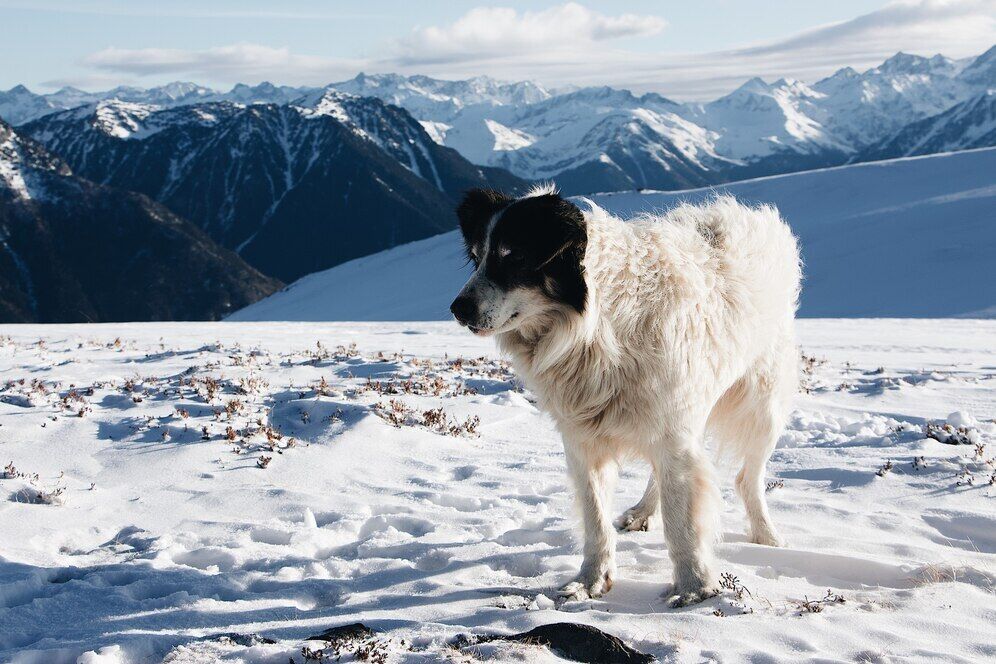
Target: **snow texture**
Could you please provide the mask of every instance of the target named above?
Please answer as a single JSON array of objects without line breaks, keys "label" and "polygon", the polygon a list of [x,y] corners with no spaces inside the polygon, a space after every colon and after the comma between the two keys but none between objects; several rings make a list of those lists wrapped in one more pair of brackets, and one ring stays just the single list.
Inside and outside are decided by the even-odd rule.
[{"label": "snow texture", "polygon": [[[726,591],[700,605],[669,611],[660,598],[671,571],[659,528],[620,537],[618,582],[598,601],[564,602],[554,592],[580,562],[562,450],[550,420],[539,412],[490,345],[449,323],[299,324],[178,323],[0,327],[0,456],[11,463],[0,474],[0,656],[4,662],[301,662],[306,639],[331,627],[360,621],[379,631],[369,644],[393,662],[473,661],[476,656],[527,662],[562,661],[541,646],[498,641],[449,645],[460,634],[516,633],[559,621],[593,625],[664,661],[987,661],[996,656],[992,633],[996,548],[993,485],[996,322],[961,320],[801,320],[802,382],[790,421],[769,466],[769,502],[788,547],[752,546],[740,532],[743,516],[731,489],[732,470],[719,463],[725,505],[718,557]],[[648,470],[632,461],[623,465],[615,512],[636,502]],[[928,435],[946,425],[972,432],[979,445],[944,444]]]}]

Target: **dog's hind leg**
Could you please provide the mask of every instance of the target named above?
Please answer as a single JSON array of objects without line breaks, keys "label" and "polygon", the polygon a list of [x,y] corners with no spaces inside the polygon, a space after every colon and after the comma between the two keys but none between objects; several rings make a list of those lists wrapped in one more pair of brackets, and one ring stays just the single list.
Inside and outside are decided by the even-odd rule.
[{"label": "dog's hind leg", "polygon": [[618,529],[624,531],[648,531],[659,517],[660,511],[660,494],[654,474],[651,474],[644,493],[638,503],[624,512],[621,516],[617,518],[615,524]]},{"label": "dog's hind leg", "polygon": [[568,470],[574,485],[577,500],[582,513],[584,535],[583,560],[580,572],[574,580],[559,590],[560,595],[577,600],[599,597],[611,589],[615,575],[615,533],[608,515],[611,504],[612,491],[617,473],[615,460],[607,456],[597,454],[590,444],[575,445],[565,441],[565,450]]},{"label": "dog's hind leg", "polygon": [[743,465],[736,478],[736,491],[744,503],[748,524],[748,535],[751,542],[769,546],[780,546],[784,544],[771,519],[766,501],[765,468],[782,431],[791,399],[797,385],[795,347],[787,345],[774,356],[762,360],[727,392],[717,405],[711,420],[725,444],[732,445]]}]

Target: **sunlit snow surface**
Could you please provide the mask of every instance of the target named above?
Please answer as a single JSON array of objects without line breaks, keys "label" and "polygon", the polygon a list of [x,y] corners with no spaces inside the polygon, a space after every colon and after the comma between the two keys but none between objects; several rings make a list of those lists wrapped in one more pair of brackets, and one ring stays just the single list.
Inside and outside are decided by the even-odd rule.
[{"label": "sunlit snow surface", "polygon": [[[720,466],[725,504],[717,566],[745,588],[686,609],[669,611],[658,597],[672,577],[660,530],[620,535],[617,585],[601,600],[546,605],[580,563],[560,443],[549,420],[538,412],[491,346],[448,323],[242,323],[0,327],[0,462],[13,464],[0,484],[0,661],[39,662],[191,662],[300,662],[304,637],[356,620],[381,630],[381,648],[397,662],[472,661],[482,652],[503,661],[555,661],[555,656],[540,647],[491,645],[455,651],[446,644],[460,633],[510,632],[558,621],[588,622],[665,661],[985,661],[996,656],[992,635],[996,549],[996,487],[989,485],[996,448],[996,321],[805,320],[798,323],[806,368],[791,420],[769,467],[771,511],[790,545],[776,550],[745,542],[741,509],[730,488],[731,468]],[[925,425],[951,419],[982,445],[945,445],[925,437]],[[640,463],[624,466],[614,511],[637,500],[648,472]],[[276,640],[271,645],[217,635],[253,633]]]}]

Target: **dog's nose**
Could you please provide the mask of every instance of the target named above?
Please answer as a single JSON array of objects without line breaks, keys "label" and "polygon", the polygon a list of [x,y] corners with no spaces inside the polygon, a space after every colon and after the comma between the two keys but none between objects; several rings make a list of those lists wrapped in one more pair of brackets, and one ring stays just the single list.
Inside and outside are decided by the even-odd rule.
[{"label": "dog's nose", "polygon": [[465,295],[461,295],[456,298],[451,305],[450,309],[457,321],[465,324],[473,321],[476,316],[477,310],[477,305],[474,299]]}]

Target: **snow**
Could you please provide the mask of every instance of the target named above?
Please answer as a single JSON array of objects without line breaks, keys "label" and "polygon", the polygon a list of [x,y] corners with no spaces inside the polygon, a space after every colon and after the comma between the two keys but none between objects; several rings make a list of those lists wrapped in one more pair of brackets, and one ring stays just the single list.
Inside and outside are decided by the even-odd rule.
[{"label": "snow", "polygon": [[488,129],[494,135],[494,145],[493,150],[498,151],[512,151],[527,147],[535,142],[536,138],[524,132],[507,127],[496,121],[488,119],[485,123]]},{"label": "snow", "polygon": [[[663,193],[619,193],[594,196],[594,201],[626,219],[643,212],[670,208],[682,201],[699,201],[724,191],[750,203],[774,203],[799,237],[805,263],[801,315],[807,317],[931,317],[954,316],[996,317],[996,281],[992,256],[996,254],[996,230],[992,212],[996,207],[996,193],[991,174],[996,171],[996,148],[871,163],[751,180],[716,188]],[[447,320],[450,301],[469,274],[459,234],[455,231],[352,261],[305,277],[273,295],[232,315],[231,320]]]},{"label": "snow", "polygon": [[446,133],[450,128],[446,123],[434,121],[419,121],[423,128],[433,141],[438,144],[444,145]]},{"label": "snow", "polygon": [[[581,562],[562,452],[552,424],[521,390],[490,344],[448,323],[176,323],[0,327],[0,432],[0,478],[0,660],[16,662],[275,662],[300,661],[305,637],[356,620],[380,630],[379,645],[396,662],[473,661],[446,645],[459,634],[509,633],[564,620],[594,625],[665,661],[984,661],[996,655],[991,633],[996,551],[993,474],[996,322],[971,320],[800,320],[804,386],[768,470],[770,508],[790,545],[779,550],[746,543],[742,511],[730,488],[732,469],[719,465],[725,503],[718,569],[736,577],[722,596],[684,610],[668,610],[659,597],[672,573],[660,530],[620,535],[618,583],[602,600],[563,603],[555,593]],[[538,646],[493,643],[476,648],[500,661],[561,661]],[[617,513],[640,497],[647,470],[638,463],[626,463],[615,499]],[[982,447],[942,444],[925,433],[948,422],[971,426]],[[45,493],[56,500],[18,500]]]},{"label": "snow", "polygon": [[[21,200],[42,199],[46,197],[45,187],[35,178],[31,176],[32,171],[59,171],[69,172],[62,162],[38,150],[34,144],[26,141],[7,125],[0,120],[0,194],[9,200]],[[11,229],[0,227],[0,241],[5,242]],[[21,260],[8,248],[18,269],[22,266]]]},{"label": "snow", "polygon": [[[16,135],[9,131],[0,144],[0,183],[17,197],[24,199],[30,199],[31,195],[23,174],[23,161],[20,145]],[[0,127],[0,133],[4,129]]]},{"label": "snow", "polygon": [[145,126],[144,121],[160,108],[152,105],[125,102],[115,99],[98,102],[94,111],[96,126],[105,133],[116,138],[125,139],[133,138],[138,139],[144,138],[156,132],[157,128]]}]

